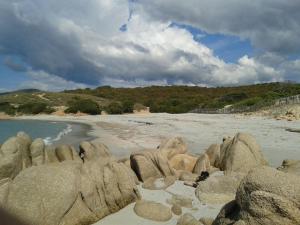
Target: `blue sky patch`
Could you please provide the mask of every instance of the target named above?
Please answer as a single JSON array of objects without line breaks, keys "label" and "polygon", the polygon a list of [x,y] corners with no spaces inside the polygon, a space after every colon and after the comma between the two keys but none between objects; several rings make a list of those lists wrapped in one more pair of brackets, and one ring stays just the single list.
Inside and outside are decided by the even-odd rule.
[{"label": "blue sky patch", "polygon": [[214,51],[214,54],[225,61],[227,63],[236,63],[239,59],[245,55],[248,55],[249,57],[253,56],[253,48],[249,40],[243,40],[238,37],[229,35],[217,34],[210,34],[192,26],[182,24],[174,23],[174,22],[170,24],[170,27],[176,27],[184,29],[190,32],[193,36],[194,40],[198,42],[203,44]]}]

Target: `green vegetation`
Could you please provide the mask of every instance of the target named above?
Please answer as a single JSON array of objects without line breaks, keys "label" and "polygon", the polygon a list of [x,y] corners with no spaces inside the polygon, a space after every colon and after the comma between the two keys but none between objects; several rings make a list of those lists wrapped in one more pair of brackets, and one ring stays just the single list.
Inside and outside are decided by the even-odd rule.
[{"label": "green vegetation", "polygon": [[[233,107],[239,108],[247,106],[260,107],[272,104],[275,99],[300,94],[300,84],[286,83],[268,83],[266,84],[262,84],[234,87],[218,87],[214,88],[179,86],[170,86],[164,87],[158,86],[131,88],[114,88],[107,86],[100,87],[93,90],[91,89],[82,89],[71,91],[65,91],[65,93],[82,94],[103,98],[119,103],[115,103],[109,108],[114,108],[113,112],[126,112],[120,109],[127,102],[134,103],[140,103],[143,105],[150,107],[151,112],[185,113],[197,108],[208,109],[219,109],[229,105],[233,105]],[[128,112],[132,110],[127,110]]]},{"label": "green vegetation", "polygon": [[300,94],[300,84],[288,83],[269,83],[235,87],[219,87],[213,88],[181,86],[158,86],[131,88],[114,88],[107,86],[100,87],[95,89],[80,89],[59,93],[41,92],[37,90],[28,90],[24,92],[20,91],[0,95],[0,112],[4,112],[12,115],[16,113],[22,114],[45,113],[50,113],[52,108],[63,106],[68,106],[66,112],[75,113],[79,111],[84,113],[93,114],[100,114],[102,109],[110,114],[132,113],[134,109],[146,107],[150,107],[150,112],[185,113],[198,108],[209,111],[223,108],[230,105],[235,109],[240,109],[242,112],[244,108],[258,109],[262,107],[272,105],[276,99]]},{"label": "green vegetation", "polygon": [[122,104],[122,103],[117,102],[113,102],[111,103],[103,109],[108,113],[111,114],[120,114],[124,113],[124,108]]},{"label": "green vegetation", "polygon": [[71,101],[68,102],[68,108],[64,111],[67,113],[75,113],[80,112],[92,115],[96,115],[101,113],[101,110],[97,102],[94,101],[90,99],[81,99],[77,97],[78,98],[75,98]]},{"label": "green vegetation", "polygon": [[15,107],[14,107],[8,102],[3,102],[1,103],[0,104],[0,112],[3,112],[7,114],[8,115],[15,115],[16,111]]},{"label": "green vegetation", "polygon": [[49,114],[53,113],[54,111],[54,109],[48,105],[44,103],[35,103],[31,102],[33,103],[26,103],[21,105],[17,108],[17,112],[21,114],[32,114],[34,115],[42,113]]}]

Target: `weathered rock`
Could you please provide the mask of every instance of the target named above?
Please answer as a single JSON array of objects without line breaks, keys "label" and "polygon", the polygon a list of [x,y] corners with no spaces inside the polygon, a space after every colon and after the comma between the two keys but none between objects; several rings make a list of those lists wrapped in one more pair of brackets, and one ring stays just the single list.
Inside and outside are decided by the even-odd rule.
[{"label": "weathered rock", "polygon": [[59,145],[55,150],[57,159],[61,162],[64,161],[79,161],[81,160],[78,154],[74,148],[72,146],[68,145]]},{"label": "weathered rock", "polygon": [[197,159],[198,158],[187,154],[178,154],[174,156],[169,160],[170,165],[173,169],[180,170],[188,171],[192,173],[195,166]]},{"label": "weathered rock", "polygon": [[30,154],[32,161],[32,165],[35,166],[41,165],[45,164],[45,144],[43,140],[44,139],[38,138],[33,141],[30,147]]},{"label": "weathered rock", "polygon": [[208,171],[210,168],[210,160],[207,154],[202,154],[198,159],[193,170],[193,173],[200,175],[202,171]]},{"label": "weathered rock", "polygon": [[159,150],[146,150],[134,153],[130,156],[131,163],[131,167],[136,174],[140,181],[145,181],[150,178],[159,178],[164,177],[171,176],[175,175],[174,171],[169,164],[168,160],[165,158]]},{"label": "weathered rock", "polygon": [[9,185],[11,181],[11,179],[10,178],[6,178],[1,180],[0,181],[0,206],[1,206],[5,207],[6,205],[9,188]]},{"label": "weathered rock", "polygon": [[204,225],[212,225],[214,220],[215,219],[204,217],[202,218],[200,218],[199,221]]},{"label": "weathered rock", "polygon": [[87,159],[89,158],[93,158],[93,157],[96,152],[98,156],[101,157],[105,158],[106,157],[111,157],[111,156],[107,147],[107,146],[101,143],[97,143],[87,142],[85,141],[80,144],[80,152],[85,156],[83,157]]},{"label": "weathered rock", "polygon": [[212,144],[206,151],[205,153],[206,153],[209,159],[210,163],[210,165],[218,168],[220,163],[220,145],[216,144]]},{"label": "weathered rock", "polygon": [[[92,146],[87,150],[82,161],[73,148],[68,146],[63,146],[46,154],[45,157],[46,164],[34,166],[21,171],[12,181],[8,178],[0,181],[0,206],[5,208],[11,213],[29,224],[40,225],[71,225],[75,224],[80,225],[89,225],[108,215],[117,211],[141,197],[135,184],[134,179],[130,174],[130,169],[122,163],[118,163],[109,153],[104,150],[102,145]],[[17,152],[18,148],[14,148],[15,138],[9,143],[10,149],[4,145],[4,152],[13,150]],[[31,146],[39,148],[38,140]],[[40,149],[36,151],[32,151],[33,153],[40,152]]]},{"label": "weathered rock", "polygon": [[185,154],[187,151],[187,146],[183,139],[179,137],[174,137],[176,138],[173,138],[163,141],[158,148],[158,149],[162,154],[165,158],[170,159],[176,155],[179,154]]},{"label": "weathered rock", "polygon": [[156,202],[150,201],[140,200],[142,201],[137,201],[134,207],[134,210],[137,215],[143,218],[155,221],[159,221],[161,222],[170,220],[172,218],[172,214],[170,208],[161,204]]},{"label": "weathered rock", "polygon": [[177,225],[204,225],[201,222],[194,218],[191,214],[187,213],[184,214],[184,215],[180,217],[177,223]]},{"label": "weathered rock", "polygon": [[211,176],[204,181],[199,182],[199,184],[195,192],[196,195],[199,200],[204,203],[209,204],[220,204],[229,202],[235,199],[235,195],[238,187],[244,175],[245,174],[240,174],[232,173],[229,175],[221,175],[224,173],[220,172],[217,175],[217,173],[213,176]]},{"label": "weathered rock", "polygon": [[182,210],[181,206],[180,206],[176,204],[171,207],[171,211],[176,215],[181,215],[182,214]]},{"label": "weathered rock", "polygon": [[7,208],[9,212],[28,223],[29,224],[46,225],[59,224],[61,219],[69,210],[79,194],[80,186],[80,180],[78,174],[80,174],[80,164],[68,164],[53,164],[45,166],[32,167],[23,171],[11,182],[7,199]]},{"label": "weathered rock", "polygon": [[192,173],[187,171],[180,171],[179,180],[183,181],[194,182],[198,179],[199,175],[199,174]]},{"label": "weathered rock", "polygon": [[22,152],[20,148],[20,138],[14,137],[12,137],[2,144],[0,151],[1,158],[0,156],[0,180],[5,178],[9,178],[13,179],[23,168],[23,156]]},{"label": "weathered rock", "polygon": [[59,162],[59,161],[56,155],[55,147],[51,146],[46,146],[45,149],[45,160],[46,164],[52,163],[56,163]]},{"label": "weathered rock", "polygon": [[284,160],[282,164],[278,169],[279,170],[285,172],[294,174],[300,176],[300,160]]},{"label": "weathered rock", "polygon": [[224,207],[214,222],[215,225],[220,224],[232,224],[235,222],[239,222],[239,224],[254,225],[258,225],[262,224],[266,225],[277,224],[300,224],[300,177],[296,175],[285,173],[269,167],[261,167],[251,170],[241,183],[236,194],[236,201],[235,201]]},{"label": "weathered rock", "polygon": [[30,167],[31,167],[32,163],[31,164],[30,151],[30,146],[32,142],[32,140],[29,135],[28,135],[24,132],[18,132],[17,136],[16,136],[18,140],[18,145],[19,151],[21,151],[22,157],[22,169],[24,169]]},{"label": "weathered rock", "polygon": [[258,166],[267,165],[267,163],[262,154],[260,147],[255,140],[254,137],[249,134],[242,133],[238,133],[233,139],[227,138],[223,143],[221,147],[220,162],[220,169],[226,171],[230,171],[246,173],[251,169]]}]

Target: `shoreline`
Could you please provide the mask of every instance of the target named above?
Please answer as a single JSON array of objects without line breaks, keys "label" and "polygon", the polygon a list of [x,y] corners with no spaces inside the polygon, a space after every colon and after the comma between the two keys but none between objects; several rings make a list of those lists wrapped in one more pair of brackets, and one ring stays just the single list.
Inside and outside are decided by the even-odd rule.
[{"label": "shoreline", "polygon": [[[73,145],[78,151],[80,142],[85,141],[91,141],[96,138],[96,137],[91,134],[93,130],[93,128],[91,124],[69,120],[58,120],[57,118],[53,119],[47,118],[41,117],[43,118],[37,118],[34,116],[30,116],[22,117],[24,116],[21,117],[11,117],[8,119],[0,119],[0,123],[2,121],[37,121],[49,123],[53,124],[57,123],[61,123],[66,125],[68,127],[66,127],[58,133],[56,133],[56,136],[52,136],[50,140],[49,138],[51,137],[44,137],[44,141],[50,145],[57,146],[64,144]],[[69,129],[71,129],[71,131],[67,132],[65,131]],[[49,141],[50,143],[47,142]]]},{"label": "shoreline", "polygon": [[297,147],[300,143],[299,133],[286,131],[290,129],[296,130],[300,128],[300,121],[294,121],[292,122],[267,118],[258,116],[227,115],[189,114],[172,114],[161,113],[157,114],[135,114],[121,115],[73,116],[56,116],[50,115],[22,116],[15,119],[24,119],[54,121],[71,122],[85,124],[91,126],[91,130],[87,134],[92,137],[90,141],[107,145],[113,155],[120,159],[129,157],[131,153],[139,150],[152,149],[159,145],[163,139],[179,136],[184,138],[191,153],[198,155],[205,151],[209,145],[216,143],[221,143],[224,136],[233,136],[239,132],[244,132],[252,134],[258,141],[262,148],[264,154],[272,166],[276,167],[281,165],[283,159],[290,159],[297,158],[299,154]]}]

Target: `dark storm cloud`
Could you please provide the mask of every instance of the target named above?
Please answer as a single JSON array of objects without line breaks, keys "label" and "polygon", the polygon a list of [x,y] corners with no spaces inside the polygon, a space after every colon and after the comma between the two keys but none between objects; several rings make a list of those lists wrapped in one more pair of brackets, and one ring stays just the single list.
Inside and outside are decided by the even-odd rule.
[{"label": "dark storm cloud", "polygon": [[300,1],[296,0],[253,0],[249,1],[235,0],[187,0],[183,1],[179,0],[140,0],[139,3],[150,16],[154,19],[175,21],[190,24],[211,33],[218,33],[236,35],[240,37],[250,39],[254,46],[261,49],[274,52],[281,54],[290,54],[299,53],[300,49],[300,44],[299,40],[300,32]]},{"label": "dark storm cloud", "polygon": [[79,47],[80,43],[76,36],[71,33],[69,34],[64,34],[46,20],[38,21],[36,24],[35,21],[29,22],[22,20],[17,17],[12,4],[5,2],[0,2],[0,44],[2,47],[2,53],[10,55],[18,56],[34,70],[43,70],[53,74],[59,74],[68,80],[72,80],[76,82],[81,82],[93,84],[94,82],[98,82],[97,76],[99,75],[99,70],[93,64],[89,62],[83,57]]}]

